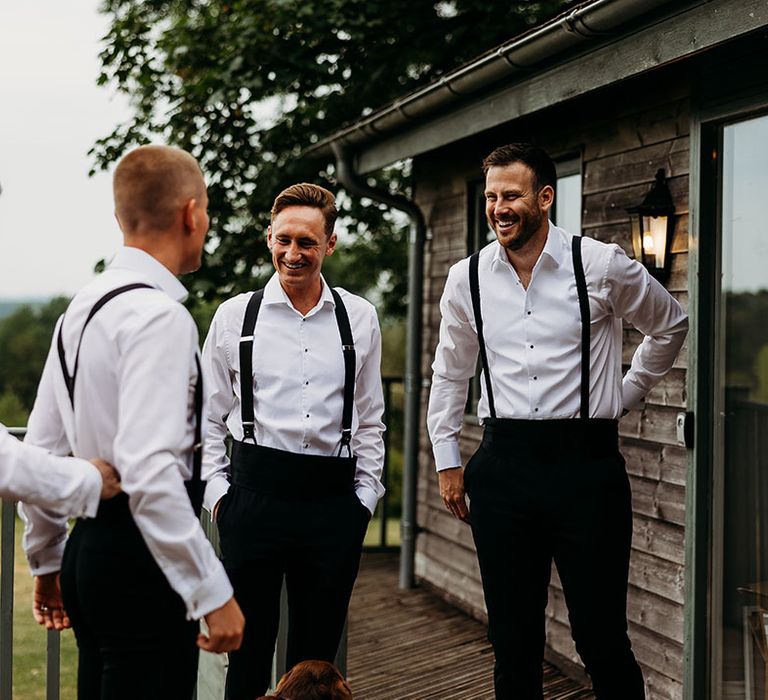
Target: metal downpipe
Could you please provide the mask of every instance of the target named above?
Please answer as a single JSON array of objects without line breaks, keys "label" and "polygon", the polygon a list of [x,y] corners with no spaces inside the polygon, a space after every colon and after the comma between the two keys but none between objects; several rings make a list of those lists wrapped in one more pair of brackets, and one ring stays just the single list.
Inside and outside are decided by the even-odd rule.
[{"label": "metal downpipe", "polygon": [[416,512],[420,424],[421,359],[424,245],[426,238],[426,225],[422,211],[415,202],[401,195],[396,195],[372,187],[355,171],[352,153],[335,141],[332,145],[336,163],[338,181],[349,193],[370,198],[406,213],[411,218],[411,228],[409,240],[408,265],[407,350],[405,380],[404,454],[401,535],[400,574],[399,581],[401,589],[414,587],[415,549],[417,529]]}]

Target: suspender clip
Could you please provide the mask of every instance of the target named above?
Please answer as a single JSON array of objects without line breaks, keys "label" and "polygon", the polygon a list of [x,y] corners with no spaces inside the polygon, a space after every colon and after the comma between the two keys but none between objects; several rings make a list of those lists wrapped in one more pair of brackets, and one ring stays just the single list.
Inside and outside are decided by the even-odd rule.
[{"label": "suspender clip", "polygon": [[351,443],[352,433],[351,429],[347,428],[341,430],[342,436],[337,456],[340,457],[342,456],[342,452],[346,449],[347,453],[347,457],[352,457],[352,452],[350,444]]},{"label": "suspender clip", "polygon": [[342,349],[346,352],[347,351],[354,350],[355,345],[348,345],[344,344],[346,345],[342,345]]},{"label": "suspender clip", "polygon": [[244,422],[242,423],[243,429],[244,439],[250,439],[255,441],[254,426],[254,421]]},{"label": "suspender clip", "polygon": [[193,451],[196,452],[202,449],[203,445],[203,443],[202,442],[198,442],[193,445]]}]

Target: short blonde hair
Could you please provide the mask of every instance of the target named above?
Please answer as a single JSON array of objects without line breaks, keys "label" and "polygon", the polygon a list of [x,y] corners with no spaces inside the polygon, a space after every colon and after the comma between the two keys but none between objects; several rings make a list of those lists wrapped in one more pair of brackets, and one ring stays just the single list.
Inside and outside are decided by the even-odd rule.
[{"label": "short blonde hair", "polygon": [[330,191],[320,186],[308,183],[299,183],[284,189],[275,199],[271,212],[271,218],[272,222],[281,211],[291,206],[306,206],[320,209],[324,218],[327,237],[332,234],[338,214],[334,196]]}]

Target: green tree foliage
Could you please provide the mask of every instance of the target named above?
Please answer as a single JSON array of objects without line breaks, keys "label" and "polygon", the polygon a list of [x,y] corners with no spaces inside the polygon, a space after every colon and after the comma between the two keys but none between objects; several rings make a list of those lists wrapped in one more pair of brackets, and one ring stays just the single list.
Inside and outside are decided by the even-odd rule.
[{"label": "green tree foliage", "polygon": [[[31,410],[38,384],[49,348],[52,334],[57,320],[66,308],[68,301],[64,298],[55,298],[44,306],[34,309],[28,306],[21,307],[10,315],[0,321],[0,396],[12,395],[18,400],[25,411]],[[13,399],[5,398],[9,405],[13,403]]]},{"label": "green tree foliage", "polygon": [[7,426],[22,427],[26,425],[29,413],[28,409],[24,407],[20,399],[11,391],[5,391],[0,394],[0,422]]},{"label": "green tree foliage", "polygon": [[[112,84],[132,98],[133,117],[94,145],[95,167],[106,168],[133,145],[159,140],[186,148],[199,158],[209,179],[213,232],[208,258],[190,284],[198,298],[213,300],[251,287],[271,271],[264,238],[273,197],[287,185],[301,181],[333,183],[333,168],[326,162],[302,156],[304,149],[344,124],[421,85],[563,10],[574,0],[521,1],[497,0],[388,0],[376,3],[366,0],[104,0],[102,8],[112,22],[103,42],[101,84]],[[405,232],[383,207],[341,197],[342,210],[351,234],[348,250],[329,266],[329,279],[361,294],[378,288],[385,313],[404,314],[406,266]],[[407,180],[400,168],[376,175],[374,185],[407,192]]]}]

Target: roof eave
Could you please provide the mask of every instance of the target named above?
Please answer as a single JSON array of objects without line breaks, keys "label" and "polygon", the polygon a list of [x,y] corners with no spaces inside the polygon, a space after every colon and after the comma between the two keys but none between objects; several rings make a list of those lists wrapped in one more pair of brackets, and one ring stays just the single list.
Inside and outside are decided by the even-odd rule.
[{"label": "roof eave", "polygon": [[447,74],[436,81],[403,97],[347,126],[308,148],[306,152],[314,156],[332,156],[331,144],[335,142],[357,149],[366,143],[403,128],[413,121],[421,120],[503,80],[521,77],[544,62],[583,46],[597,42],[616,32],[619,27],[674,0],[596,0],[581,5],[541,26],[512,40]]}]

